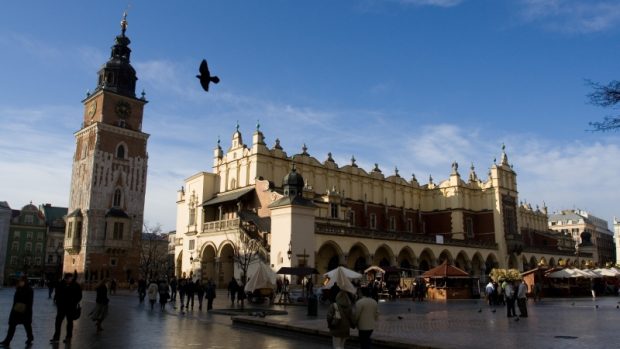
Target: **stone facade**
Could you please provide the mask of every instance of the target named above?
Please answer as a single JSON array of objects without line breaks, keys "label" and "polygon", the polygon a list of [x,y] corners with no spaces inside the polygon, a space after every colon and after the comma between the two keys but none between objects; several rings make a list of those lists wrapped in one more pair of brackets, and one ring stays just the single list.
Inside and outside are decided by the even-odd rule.
[{"label": "stone facade", "polygon": [[6,201],[0,201],[0,285],[4,285],[5,275],[5,271],[8,249],[9,231],[12,213],[12,211],[9,205]]},{"label": "stone facade", "polygon": [[45,218],[43,214],[36,206],[30,204],[25,206],[20,210],[13,210],[12,215],[9,232],[6,258],[5,277],[5,285],[12,285],[20,275],[26,275],[30,278],[41,280],[44,279],[44,265],[46,233]]},{"label": "stone facade", "polygon": [[[255,260],[262,260],[276,270],[283,266],[314,265],[321,273],[341,263],[357,270],[372,264],[397,266],[417,272],[431,268],[446,259],[476,275],[481,275],[496,266],[524,269],[535,266],[542,260],[554,262],[560,259],[569,260],[574,252],[561,249],[561,235],[548,232],[546,208],[534,210],[527,205],[519,205],[516,176],[504,150],[501,155],[501,161],[492,165],[486,178],[479,178],[472,166],[465,180],[460,174],[458,164],[454,163],[448,179],[437,182],[430,178],[427,184],[420,184],[416,178],[405,179],[396,171],[386,176],[377,164],[370,172],[358,167],[353,157],[350,164],[339,166],[329,154],[323,163],[309,154],[305,144],[300,153],[288,157],[277,140],[273,148],[267,148],[261,130],[254,131],[251,145],[244,144],[241,132],[237,128],[232,137],[230,148],[224,151],[219,143],[214,152],[213,173],[201,172],[187,178],[177,196],[177,219],[175,249],[178,276],[191,275],[205,279],[211,278],[220,284],[240,275],[235,263],[240,245],[247,241],[258,242]],[[287,197],[286,180],[290,178],[294,164],[296,172],[305,178],[300,197],[313,205],[295,205],[296,200],[288,205],[274,205]],[[542,235],[550,241],[548,246],[533,245]],[[532,238],[524,239],[524,231]]]},{"label": "stone facade", "polygon": [[65,217],[69,210],[65,207],[55,207],[48,203],[40,206],[39,209],[44,215],[46,228],[45,259],[44,263],[45,267],[45,276],[47,280],[59,280],[61,277],[64,252],[64,238],[66,227]]},{"label": "stone facade", "polygon": [[562,210],[561,212],[553,214],[549,216],[549,227],[551,230],[570,235],[577,246],[579,246],[580,264],[591,266],[591,265],[604,266],[608,263],[612,263],[616,260],[616,249],[613,237],[614,233],[609,230],[607,221],[597,217],[586,211],[582,210]]},{"label": "stone facade", "polygon": [[131,51],[128,46],[130,41],[125,35],[126,21],[122,20],[122,34],[116,37],[110,58],[100,69],[97,88],[83,100],[84,108],[82,128],[75,133],[76,149],[73,160],[71,188],[64,244],[65,249],[64,272],[76,272],[86,280],[93,281],[106,277],[117,279],[121,283],[138,276],[139,252],[142,229],[148,159],[147,148],[148,134],[142,132],[143,107],[147,102],[144,97],[136,98],[135,93],[136,74],[129,60]]},{"label": "stone facade", "polygon": [[616,258],[615,263],[616,265],[620,265],[620,221],[616,218],[615,217],[613,221],[614,233],[614,239],[616,250]]}]

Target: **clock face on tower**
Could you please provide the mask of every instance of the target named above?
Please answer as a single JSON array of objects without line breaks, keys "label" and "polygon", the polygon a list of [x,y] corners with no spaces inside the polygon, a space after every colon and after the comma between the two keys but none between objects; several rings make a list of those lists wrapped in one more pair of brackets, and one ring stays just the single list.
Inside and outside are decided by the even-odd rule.
[{"label": "clock face on tower", "polygon": [[89,106],[88,111],[88,116],[92,117],[90,118],[94,117],[95,114],[97,109],[97,103],[96,101],[92,101],[94,102]]},{"label": "clock face on tower", "polygon": [[124,119],[128,118],[131,114],[131,106],[128,102],[124,101],[119,101],[116,105],[115,107],[115,111],[119,118]]}]

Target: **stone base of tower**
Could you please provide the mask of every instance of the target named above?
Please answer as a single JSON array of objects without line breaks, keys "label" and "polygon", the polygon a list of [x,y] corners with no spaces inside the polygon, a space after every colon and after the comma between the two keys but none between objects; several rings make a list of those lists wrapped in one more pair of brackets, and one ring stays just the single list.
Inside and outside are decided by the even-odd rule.
[{"label": "stone base of tower", "polygon": [[64,273],[77,273],[78,277],[78,282],[82,285],[84,289],[93,289],[102,280],[116,280],[118,288],[129,288],[132,278],[136,283],[140,276],[139,265],[140,254],[138,248],[119,253],[93,252],[86,255],[84,253],[72,254],[66,254],[64,261]]}]

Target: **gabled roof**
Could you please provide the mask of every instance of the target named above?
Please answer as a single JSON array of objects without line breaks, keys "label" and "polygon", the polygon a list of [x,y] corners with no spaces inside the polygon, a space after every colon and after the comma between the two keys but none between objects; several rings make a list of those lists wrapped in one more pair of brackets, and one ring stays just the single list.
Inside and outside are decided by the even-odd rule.
[{"label": "gabled roof", "polygon": [[427,271],[421,277],[438,278],[448,277],[457,278],[470,277],[469,273],[468,273],[463,270],[451,265],[450,266],[446,260],[440,265]]}]

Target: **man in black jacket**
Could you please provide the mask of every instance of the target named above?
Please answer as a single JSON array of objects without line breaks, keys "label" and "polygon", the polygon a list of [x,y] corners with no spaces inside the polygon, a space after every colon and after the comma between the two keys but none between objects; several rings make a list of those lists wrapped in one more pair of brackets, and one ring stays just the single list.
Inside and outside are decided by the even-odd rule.
[{"label": "man in black jacket", "polygon": [[65,343],[70,342],[72,337],[73,321],[76,314],[77,305],[82,300],[82,291],[80,286],[74,278],[74,274],[66,273],[63,280],[57,285],[55,296],[55,301],[57,308],[57,314],[55,322],[55,331],[53,337],[50,342],[55,343],[59,341],[62,323],[66,317],[67,321]]}]

